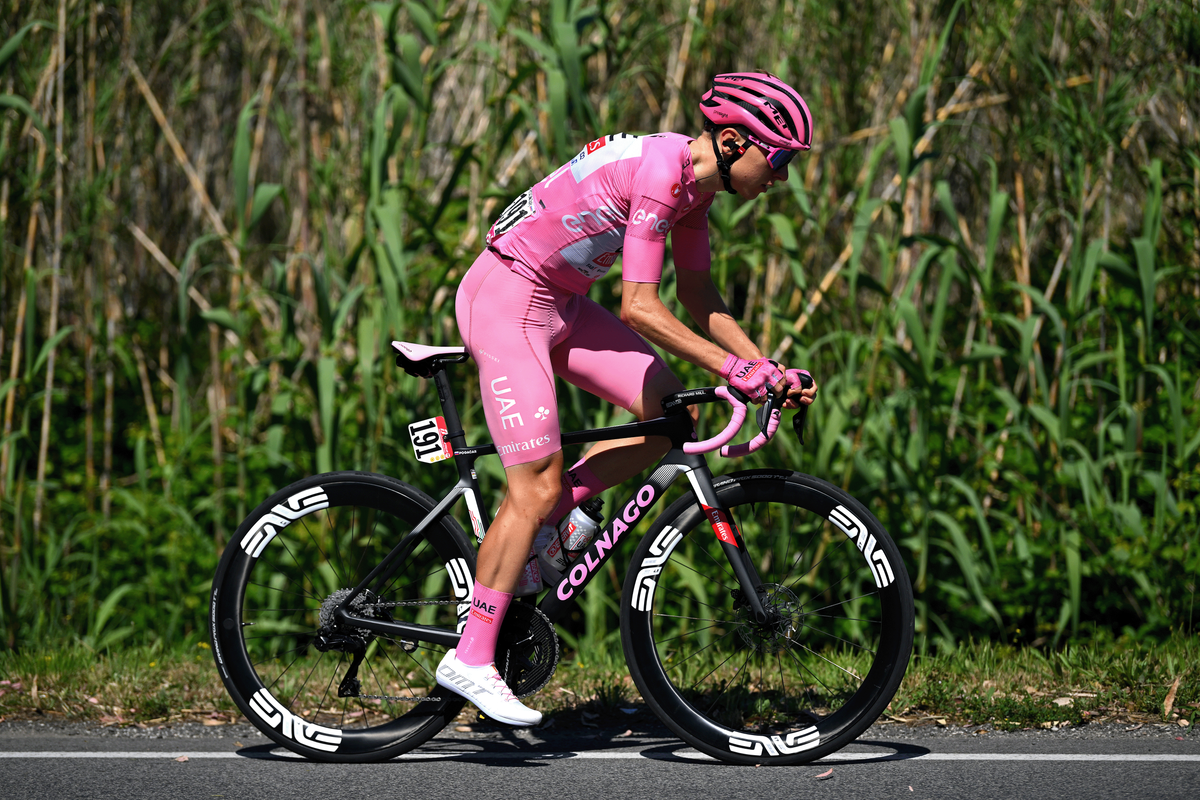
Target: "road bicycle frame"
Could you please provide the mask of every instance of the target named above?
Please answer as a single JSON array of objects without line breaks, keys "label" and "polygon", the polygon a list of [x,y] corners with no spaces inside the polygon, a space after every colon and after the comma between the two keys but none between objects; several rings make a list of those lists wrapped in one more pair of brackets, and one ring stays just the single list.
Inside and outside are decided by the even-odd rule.
[{"label": "road bicycle frame", "polygon": [[[637,436],[667,436],[672,446],[640,487],[615,509],[611,519],[537,606],[553,623],[563,618],[588,583],[600,572],[627,531],[636,525],[681,474],[686,475],[740,584],[744,599],[756,621],[765,622],[768,616],[762,604],[762,584],[730,512],[719,504],[707,463],[702,454],[684,452],[684,445],[695,441],[695,432],[687,409],[689,405],[725,399],[712,387],[679,392],[663,400],[665,415],[655,419],[562,434],[563,445],[611,440]],[[418,375],[432,379],[436,386],[459,479],[452,489],[347,596],[333,614],[340,624],[368,630],[403,641],[421,641],[456,647],[461,634],[449,629],[356,615],[351,609],[353,601],[364,592],[375,592],[386,584],[427,529],[440,521],[460,497],[465,499],[476,537],[481,541],[491,523],[486,514],[474,464],[479,457],[497,454],[494,443],[467,446],[445,366],[466,359],[462,358],[434,359],[431,367]],[[638,581],[652,580],[656,570],[650,567]]]}]

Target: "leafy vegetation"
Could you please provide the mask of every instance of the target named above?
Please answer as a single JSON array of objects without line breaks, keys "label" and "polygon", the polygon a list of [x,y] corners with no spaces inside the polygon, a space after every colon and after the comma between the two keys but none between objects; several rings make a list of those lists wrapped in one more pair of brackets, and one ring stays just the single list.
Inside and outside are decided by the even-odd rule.
[{"label": "leafy vegetation", "polygon": [[[720,195],[711,213],[715,281],[762,349],[813,371],[823,386],[804,449],[788,438],[748,460],[714,467],[784,466],[831,478],[868,504],[900,543],[917,590],[919,649],[947,653],[968,637],[1056,646],[1103,632],[1195,637],[1195,585],[1200,566],[1200,319],[1200,13],[1181,0],[959,3],[809,2],[415,0],[375,3],[307,0],[73,3],[16,1],[0,27],[0,631],[4,649],[21,649],[66,636],[101,652],[119,644],[194,646],[204,638],[208,577],[241,518],[278,486],[333,467],[386,471],[434,492],[449,479],[446,465],[415,468],[404,426],[437,412],[429,387],[390,365],[390,339],[455,344],[453,292],[496,214],[516,195],[602,132],[699,129],[694,103],[715,71],[768,68],[801,88],[815,113],[818,143],[780,188],[748,204]],[[596,584],[565,631],[574,646],[615,640],[615,604]],[[563,386],[560,412],[566,429],[624,418],[584,392]],[[459,399],[472,439],[487,438],[472,373],[463,369]],[[617,308],[620,282],[612,275],[591,290],[598,302]],[[479,462],[493,499],[503,490],[498,464]],[[685,385],[711,385],[714,377],[675,362]],[[662,295],[674,308],[671,268]]]}]

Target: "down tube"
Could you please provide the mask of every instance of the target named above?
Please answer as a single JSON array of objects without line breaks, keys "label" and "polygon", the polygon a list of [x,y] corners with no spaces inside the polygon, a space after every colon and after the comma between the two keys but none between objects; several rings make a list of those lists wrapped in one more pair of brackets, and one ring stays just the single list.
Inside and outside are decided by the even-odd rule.
[{"label": "down tube", "polygon": [[680,474],[706,466],[702,456],[690,456],[679,453],[677,459],[668,456],[629,500],[623,506],[618,506],[613,518],[600,532],[578,560],[566,572],[559,583],[544,596],[538,607],[554,623],[564,616],[586,586],[611,556],[625,534],[643,520],[645,514]]}]

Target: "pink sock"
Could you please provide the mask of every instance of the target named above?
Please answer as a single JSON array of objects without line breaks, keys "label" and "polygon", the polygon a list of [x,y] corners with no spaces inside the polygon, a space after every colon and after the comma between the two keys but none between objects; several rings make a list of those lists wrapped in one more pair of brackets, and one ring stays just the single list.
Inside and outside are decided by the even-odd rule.
[{"label": "pink sock", "polygon": [[475,580],[472,606],[457,651],[457,657],[464,663],[471,666],[481,666],[495,661],[495,651],[500,627],[513,595],[491,589]]},{"label": "pink sock", "polygon": [[568,513],[586,500],[599,494],[609,488],[596,477],[584,459],[582,459],[564,473],[562,477],[563,493],[558,505],[547,519],[547,523],[556,524]]}]

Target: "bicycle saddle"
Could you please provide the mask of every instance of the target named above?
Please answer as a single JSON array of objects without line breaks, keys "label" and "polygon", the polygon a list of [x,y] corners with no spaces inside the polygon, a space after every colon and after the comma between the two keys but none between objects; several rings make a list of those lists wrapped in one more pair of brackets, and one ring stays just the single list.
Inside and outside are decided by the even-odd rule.
[{"label": "bicycle saddle", "polygon": [[407,342],[393,341],[392,346],[397,353],[396,364],[408,374],[424,378],[431,378],[449,364],[463,363],[470,358],[464,347],[436,347]]}]

